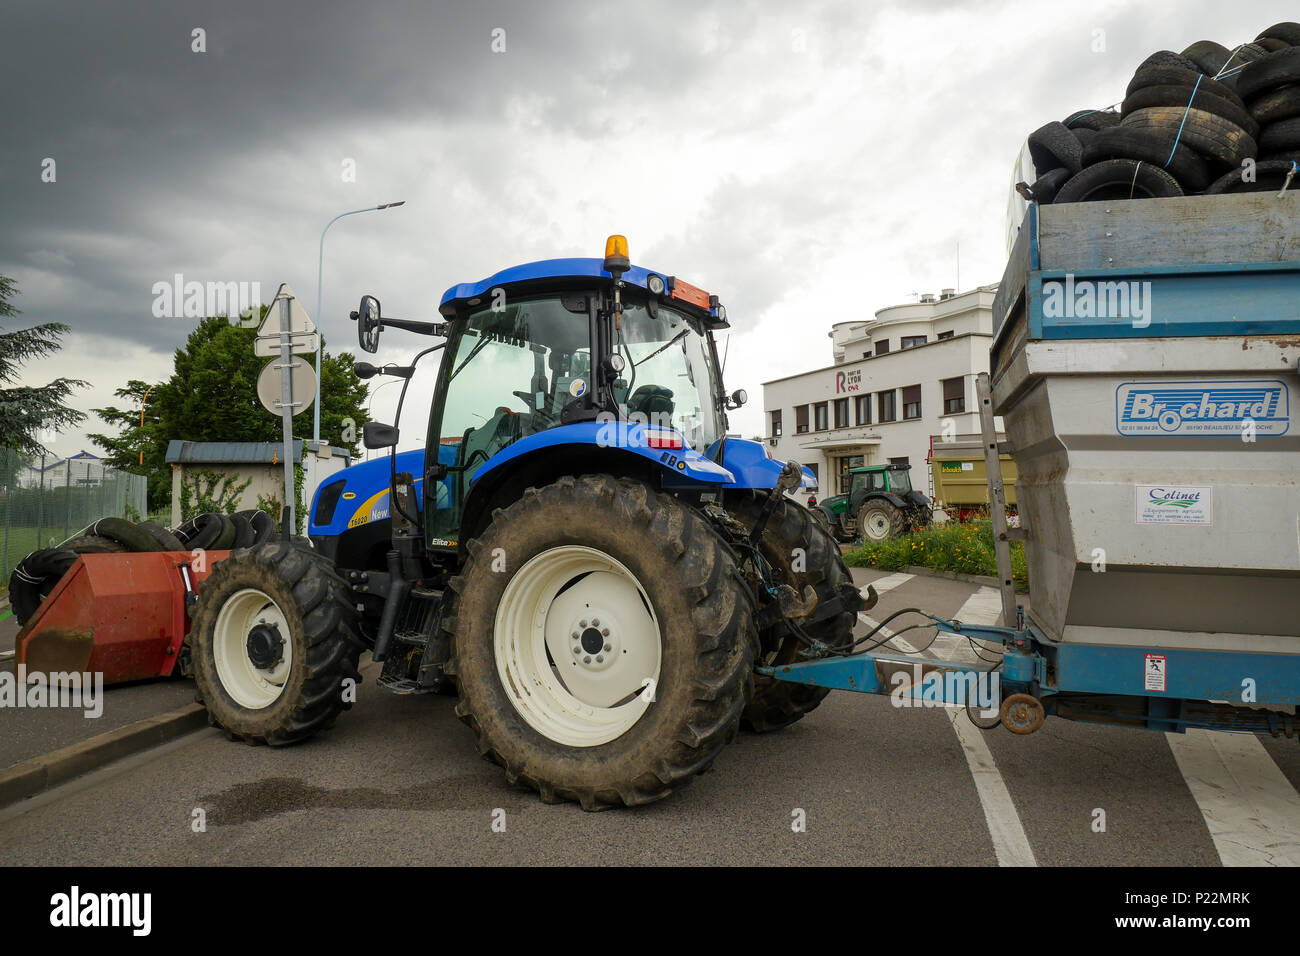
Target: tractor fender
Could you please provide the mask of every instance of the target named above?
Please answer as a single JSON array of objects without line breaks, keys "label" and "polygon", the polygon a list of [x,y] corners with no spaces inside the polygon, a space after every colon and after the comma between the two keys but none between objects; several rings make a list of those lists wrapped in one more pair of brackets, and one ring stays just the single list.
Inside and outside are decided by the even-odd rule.
[{"label": "tractor fender", "polygon": [[[723,448],[723,466],[735,476],[736,488],[767,490],[775,486],[786,462],[770,457],[762,443],[753,440],[728,437]],[[802,490],[814,490],[818,487],[817,478],[808,466],[802,466],[803,475],[801,486]],[[716,457],[718,443],[714,443],[707,451],[710,457]]]}]

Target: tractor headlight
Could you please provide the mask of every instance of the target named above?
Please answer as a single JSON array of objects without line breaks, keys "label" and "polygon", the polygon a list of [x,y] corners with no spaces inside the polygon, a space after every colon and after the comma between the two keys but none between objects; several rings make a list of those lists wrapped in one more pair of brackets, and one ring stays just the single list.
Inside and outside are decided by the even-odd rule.
[{"label": "tractor headlight", "polygon": [[665,290],[665,282],[661,276],[654,274],[650,274],[647,279],[647,286],[649,291],[655,295],[662,295]]}]

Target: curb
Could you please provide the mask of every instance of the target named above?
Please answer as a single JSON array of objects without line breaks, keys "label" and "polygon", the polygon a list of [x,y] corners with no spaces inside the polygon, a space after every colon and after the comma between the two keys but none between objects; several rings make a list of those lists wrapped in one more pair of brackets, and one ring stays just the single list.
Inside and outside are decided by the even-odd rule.
[{"label": "curb", "polygon": [[0,770],[0,808],[16,803],[74,778],[98,769],[116,760],[208,726],[206,710],[196,702],[160,715],[140,720],[119,728]]},{"label": "curb", "polygon": [[916,575],[940,578],[995,587],[999,586],[998,577],[985,575],[975,575],[957,572],[935,570],[922,566],[907,566],[903,572]]}]

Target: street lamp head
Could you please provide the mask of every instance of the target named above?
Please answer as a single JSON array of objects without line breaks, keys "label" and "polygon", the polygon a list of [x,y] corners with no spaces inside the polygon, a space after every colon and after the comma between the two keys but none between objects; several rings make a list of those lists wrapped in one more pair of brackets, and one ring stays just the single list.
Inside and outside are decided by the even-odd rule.
[{"label": "street lamp head", "polygon": [[377,206],[375,210],[382,210],[390,208],[394,208],[405,204],[405,201],[398,201],[396,202],[388,203]]}]

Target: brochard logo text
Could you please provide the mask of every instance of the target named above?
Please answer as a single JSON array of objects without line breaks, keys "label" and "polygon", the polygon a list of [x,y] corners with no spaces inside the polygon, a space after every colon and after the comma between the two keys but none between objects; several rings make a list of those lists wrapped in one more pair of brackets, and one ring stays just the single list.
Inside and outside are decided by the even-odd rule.
[{"label": "brochard logo text", "polygon": [[1276,380],[1253,381],[1130,382],[1119,385],[1116,394],[1117,431],[1122,435],[1189,436],[1210,436],[1241,437],[1244,423],[1250,422],[1257,437],[1275,437],[1286,434],[1289,427],[1289,404],[1286,384]]},{"label": "brochard logo text", "polygon": [[65,928],[90,927],[130,927],[134,936],[148,936],[151,931],[151,893],[82,893],[75,884],[68,893],[56,893],[51,898],[50,924],[54,927]]},{"label": "brochard logo text", "polygon": [[1151,325],[1151,281],[1110,281],[1076,280],[1072,274],[1066,274],[1064,281],[1054,280],[1044,281],[1042,289],[1042,315],[1048,319],[1087,319],[1120,320],[1140,330]]}]

